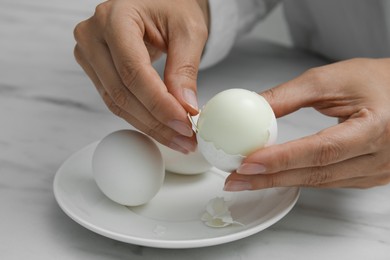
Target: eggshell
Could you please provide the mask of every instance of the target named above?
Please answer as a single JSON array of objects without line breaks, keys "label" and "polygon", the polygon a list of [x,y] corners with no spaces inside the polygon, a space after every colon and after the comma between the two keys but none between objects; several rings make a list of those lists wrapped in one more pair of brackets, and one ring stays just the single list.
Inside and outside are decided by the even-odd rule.
[{"label": "eggshell", "polygon": [[201,219],[207,226],[215,228],[221,228],[232,225],[233,224],[237,224],[243,226],[244,226],[242,223],[235,221],[232,217],[227,201],[222,197],[217,197],[211,200],[210,200],[206,206],[206,210],[202,216],[201,215]]},{"label": "eggshell", "polygon": [[207,102],[207,104],[202,108],[197,125],[198,134],[197,132],[198,147],[207,160],[214,166],[222,170],[229,172],[238,168],[244,158],[251,153],[258,149],[272,144],[276,142],[277,134],[277,124],[275,116],[272,109],[266,100],[260,95],[254,92],[243,89],[230,89],[219,93]]},{"label": "eggshell", "polygon": [[187,154],[180,153],[161,144],[156,142],[156,143],[162,154],[166,170],[174,173],[188,175],[200,174],[208,171],[212,166],[204,157],[199,151],[198,149],[194,152]]},{"label": "eggshell", "polygon": [[221,149],[216,148],[214,144],[212,142],[208,142],[206,141],[202,138],[198,136],[197,138],[198,142],[198,148],[202,153],[208,162],[217,168],[224,171],[229,172],[230,172],[238,168],[245,157],[239,154],[234,155],[228,154]]},{"label": "eggshell", "polygon": [[161,187],[165,176],[164,164],[160,151],[154,142],[147,136],[137,131],[131,130],[121,130],[112,133],[102,139],[97,146],[94,152],[92,161],[93,175],[96,182],[101,191],[110,199],[120,204],[128,206],[135,206],[147,203],[155,196]]}]

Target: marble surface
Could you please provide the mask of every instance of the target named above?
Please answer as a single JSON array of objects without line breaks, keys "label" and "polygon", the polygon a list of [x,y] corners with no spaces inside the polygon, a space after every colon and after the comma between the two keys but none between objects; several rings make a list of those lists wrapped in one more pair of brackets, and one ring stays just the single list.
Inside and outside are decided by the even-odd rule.
[{"label": "marble surface", "polygon": [[[72,53],[74,42],[71,30],[77,22],[91,15],[98,0],[77,0],[0,0],[0,206],[0,259],[95,259],[286,259],[390,259],[390,187],[386,186],[365,190],[331,189],[303,189],[299,201],[290,213],[279,222],[262,232],[241,240],[222,245],[196,249],[171,250],[143,247],[119,242],[100,236],[80,226],[63,213],[55,201],[52,188],[53,179],[56,171],[63,161],[75,151],[115,130],[129,127],[125,122],[111,114],[106,108],[90,82],[75,62]],[[289,79],[311,67],[323,64],[322,60],[287,48],[260,41],[247,39],[239,43],[227,60],[212,69],[201,72],[199,82],[200,104],[204,103],[207,98],[225,88],[240,87],[259,91]],[[281,142],[310,134],[335,123],[335,120],[323,117],[311,109],[304,109],[279,120]]]}]

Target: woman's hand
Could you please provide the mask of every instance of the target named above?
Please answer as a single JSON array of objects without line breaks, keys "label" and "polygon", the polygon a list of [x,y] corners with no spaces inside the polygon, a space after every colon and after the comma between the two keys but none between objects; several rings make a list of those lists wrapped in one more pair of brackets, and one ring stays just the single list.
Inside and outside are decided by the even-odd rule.
[{"label": "woman's hand", "polygon": [[272,187],[295,186],[324,187],[334,188],[338,187],[367,188],[390,183],[390,59],[353,59],[309,70],[298,77],[288,82],[267,91],[261,94],[270,102],[277,117],[283,116],[304,107],[312,107],[323,114],[339,118],[339,124],[323,130],[316,134],[282,144],[275,145],[258,150],[246,158],[241,166],[226,179],[225,190],[233,191],[259,189]]},{"label": "woman's hand", "polygon": [[[191,125],[187,117],[187,113],[194,115],[198,113],[198,108],[196,94],[196,81],[200,59],[208,34],[208,0],[109,0],[97,6],[95,14],[90,18],[78,24],[74,31],[75,38],[77,42],[74,52],[76,59],[97,88],[105,103],[112,112],[155,139],[161,143],[181,152],[186,153],[195,149],[196,142]],[[167,59],[163,81],[152,66],[152,62],[158,58],[163,52],[167,53]]]}]

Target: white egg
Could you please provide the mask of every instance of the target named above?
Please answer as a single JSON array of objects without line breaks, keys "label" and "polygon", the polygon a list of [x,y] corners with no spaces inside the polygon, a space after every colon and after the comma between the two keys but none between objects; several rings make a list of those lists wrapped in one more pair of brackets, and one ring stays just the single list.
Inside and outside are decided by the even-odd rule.
[{"label": "white egg", "polygon": [[96,182],[101,191],[110,199],[120,204],[128,206],[135,206],[144,204],[148,202],[157,194],[163,183],[165,175],[164,165],[161,153],[155,143],[147,136],[137,131],[131,130],[121,130],[112,133],[102,139],[97,146],[94,152],[92,161],[93,175]]},{"label": "white egg", "polygon": [[214,166],[225,171],[230,172],[238,168],[244,158],[251,153],[261,148],[272,144],[276,142],[277,134],[277,125],[274,113],[267,101],[260,95],[254,92],[243,89],[230,89],[219,93],[209,100],[206,105],[202,108],[197,124],[197,132],[198,147],[207,160]]},{"label": "white egg", "polygon": [[161,151],[165,166],[165,168],[167,171],[179,174],[191,175],[196,174],[200,174],[208,171],[212,166],[204,157],[199,151],[198,149],[194,152],[187,154],[183,154],[167,147],[157,142],[156,143]]}]

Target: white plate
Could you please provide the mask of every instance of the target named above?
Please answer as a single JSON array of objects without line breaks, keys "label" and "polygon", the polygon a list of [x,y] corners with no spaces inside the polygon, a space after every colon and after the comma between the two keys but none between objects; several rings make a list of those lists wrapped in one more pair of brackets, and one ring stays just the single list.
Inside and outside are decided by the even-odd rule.
[{"label": "white plate", "polygon": [[[232,193],[222,191],[226,173],[213,169],[204,174],[192,176],[167,173],[164,185],[156,196],[147,205],[130,208],[120,205],[108,199],[98,188],[93,178],[91,166],[92,155],[97,144],[96,142],[77,152],[64,162],[57,172],[54,181],[54,192],[56,200],[65,213],[79,224],[97,233],[110,238],[128,243],[152,247],[165,248],[192,248],[216,245],[237,240],[254,234],[270,226],[279,220],[289,212],[295,204],[299,196],[299,188],[278,188],[256,191],[251,191]],[[212,228],[205,225],[200,218],[205,209],[207,202],[217,196],[224,197],[229,203],[233,219],[245,225],[234,225],[222,228]]]}]

